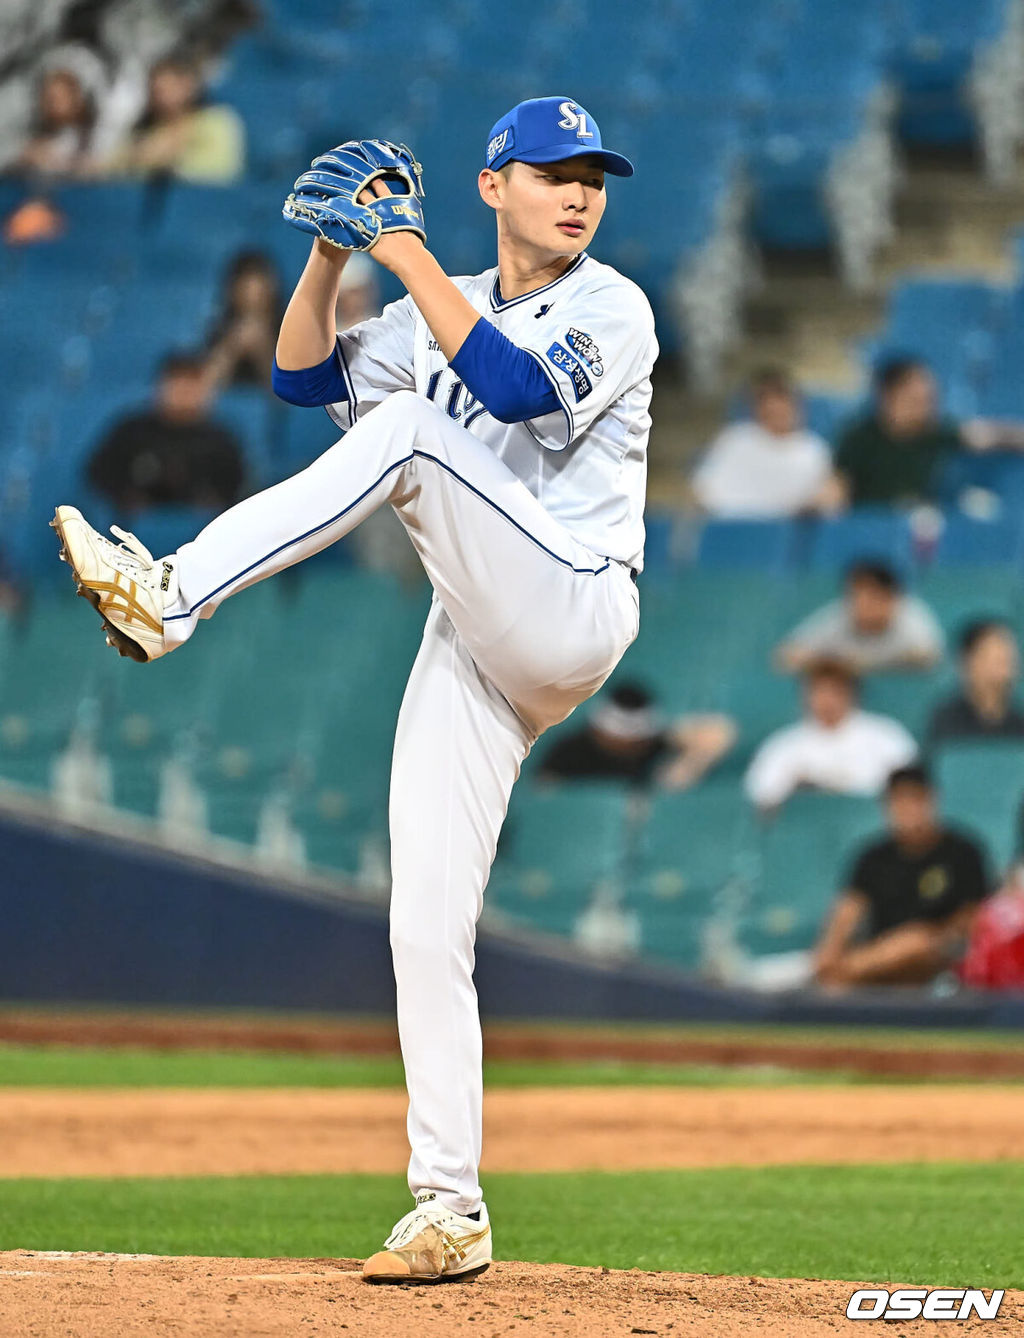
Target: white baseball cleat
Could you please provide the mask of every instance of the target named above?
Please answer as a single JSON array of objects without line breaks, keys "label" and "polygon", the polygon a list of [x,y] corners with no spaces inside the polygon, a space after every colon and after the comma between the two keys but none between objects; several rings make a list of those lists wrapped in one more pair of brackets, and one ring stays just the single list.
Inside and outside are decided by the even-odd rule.
[{"label": "white baseball cleat", "polygon": [[111,532],[123,542],[114,544],[89,525],[75,507],[58,505],[52,525],[61,540],[61,558],[71,567],[79,595],[89,600],[102,616],[107,642],[122,655],[144,663],[164,655],[163,611],[177,595],[177,580],[173,562],[165,560],[158,563],[134,535],[112,525]]},{"label": "white baseball cleat", "polygon": [[398,1222],[381,1251],[368,1258],[363,1265],[362,1276],[366,1282],[395,1284],[428,1283],[467,1279],[485,1271],[492,1261],[491,1230],[485,1206],[481,1206],[479,1220],[462,1216],[443,1206],[432,1192],[424,1192],[417,1196],[416,1206]]}]

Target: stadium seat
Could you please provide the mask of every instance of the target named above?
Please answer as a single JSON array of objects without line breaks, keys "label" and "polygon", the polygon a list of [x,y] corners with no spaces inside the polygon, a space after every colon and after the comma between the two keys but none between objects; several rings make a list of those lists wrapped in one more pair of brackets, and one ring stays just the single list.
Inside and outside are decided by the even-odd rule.
[{"label": "stadium seat", "polygon": [[1020,514],[1005,514],[999,519],[986,520],[976,519],[957,511],[949,511],[944,518],[944,526],[936,549],[935,560],[944,565],[960,564],[978,566],[993,566],[1001,564],[1019,566],[1024,555],[1024,523]]},{"label": "stadium seat", "polygon": [[950,819],[983,839],[996,874],[1002,874],[1021,847],[1021,816],[1024,799],[1024,747],[1019,740],[945,743],[937,753],[937,776],[943,811]]},{"label": "stadium seat", "polygon": [[584,781],[515,791],[487,892],[489,906],[519,920],[552,932],[569,933],[597,889],[619,887],[624,876],[627,847],[628,792],[618,785]]},{"label": "stadium seat", "polygon": [[758,873],[739,918],[739,938],[746,950],[759,954],[809,948],[814,943],[831,902],[842,886],[852,855],[860,843],[882,831],[882,816],[876,800],[807,792],[795,794],[760,836]]},{"label": "stadium seat", "polygon": [[902,96],[898,126],[901,136],[910,143],[933,145],[961,145],[973,142],[977,132],[970,100],[966,95],[977,52],[984,45],[994,43],[1002,33],[1009,7],[1004,0],[982,0],[966,8],[952,0],[905,0],[892,11],[897,20],[890,69]]},{"label": "stadium seat", "polygon": [[996,616],[1008,619],[1011,624],[1022,630],[1021,603],[1024,592],[1018,573],[1004,566],[990,568],[980,567],[933,567],[919,575],[916,584],[917,592],[934,608],[948,636],[952,639],[965,623],[980,616]]},{"label": "stadium seat", "polygon": [[741,521],[720,520],[707,522],[701,533],[697,551],[698,566],[709,568],[747,567],[782,572],[790,563],[793,544],[793,526],[785,521]]},{"label": "stadium seat", "polygon": [[905,573],[910,568],[913,558],[913,542],[909,524],[905,515],[888,509],[864,507],[835,518],[820,521],[813,530],[809,551],[809,561],[812,566],[842,569],[854,561],[862,559],[883,559]]},{"label": "stadium seat", "polygon": [[49,790],[55,757],[67,746],[74,728],[84,722],[95,727],[111,671],[110,656],[97,627],[82,616],[85,608],[73,595],[69,581],[58,597],[39,598],[26,627],[4,619],[0,624],[0,777],[39,790]]},{"label": "stadium seat", "polygon": [[642,926],[658,907],[680,907],[682,913],[698,921],[712,913],[719,902],[754,872],[755,832],[751,812],[736,784],[711,779],[684,793],[652,796],[646,821],[639,825],[631,864],[633,872],[626,887],[626,904],[639,912]]},{"label": "stadium seat", "polygon": [[918,740],[923,740],[929,717],[943,685],[943,674],[940,669],[929,673],[914,672],[910,673],[892,672],[873,674],[866,677],[862,690],[862,704],[866,710],[893,717],[905,725]]},{"label": "stadium seat", "polygon": [[969,489],[980,489],[994,494],[1004,507],[1019,506],[1024,498],[1024,456],[1017,452],[1008,451],[976,452],[962,451],[952,457],[944,468],[941,483],[941,496],[948,505],[955,506]]}]

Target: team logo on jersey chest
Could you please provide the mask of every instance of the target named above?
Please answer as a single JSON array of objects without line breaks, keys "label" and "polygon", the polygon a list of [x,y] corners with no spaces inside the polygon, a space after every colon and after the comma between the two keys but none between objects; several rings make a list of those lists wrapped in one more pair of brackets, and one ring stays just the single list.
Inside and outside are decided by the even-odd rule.
[{"label": "team logo on jersey chest", "polygon": [[552,364],[570,378],[577,403],[592,392],[593,387],[579,357],[571,353],[561,344],[556,341],[548,349],[546,355]]},{"label": "team logo on jersey chest", "polygon": [[574,327],[570,327],[566,334],[566,341],[569,346],[587,365],[594,376],[599,378],[603,373],[604,369],[599,348],[593,338],[584,332]]}]

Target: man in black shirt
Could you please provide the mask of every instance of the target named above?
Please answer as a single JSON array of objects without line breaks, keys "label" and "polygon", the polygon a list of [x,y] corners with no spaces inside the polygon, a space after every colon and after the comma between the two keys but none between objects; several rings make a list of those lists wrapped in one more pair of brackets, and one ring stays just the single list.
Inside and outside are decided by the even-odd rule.
[{"label": "man in black shirt", "polygon": [[1019,673],[1019,657],[1016,642],[1009,626],[1003,620],[987,619],[973,622],[965,628],[960,637],[959,649],[962,686],[959,691],[935,708],[928,727],[929,748],[951,740],[974,740],[1024,738],[1024,713],[1013,697]]},{"label": "man in black shirt", "polygon": [[188,504],[222,510],[241,497],[244,471],[242,453],[234,434],[209,416],[210,387],[203,358],[188,353],[172,353],[161,364],[154,407],[128,416],[114,425],[94,452],[88,467],[89,484],[112,501],[119,511],[133,513],[148,507],[165,504]]},{"label": "man in black shirt", "polygon": [[864,849],[854,864],[844,892],[839,896],[816,949],[815,974],[819,983],[829,986],[925,984],[960,957],[977,907],[991,890],[982,851],[974,841],[943,825],[938,818],[933,785],[925,768],[915,765],[895,770],[887,784],[886,801],[889,835]]},{"label": "man in black shirt", "polygon": [[898,356],[886,359],[874,372],[874,404],[870,411],[852,420],[841,430],[836,449],[836,469],[849,505],[910,505],[937,498],[945,465],[961,450],[1024,449],[1024,426],[1017,422],[977,419],[959,422],[940,414],[938,385],[928,366],[918,358]]},{"label": "man in black shirt", "polygon": [[557,738],[542,760],[541,780],[622,780],[641,786],[655,785],[676,790],[690,787],[732,747],[737,733],[730,718],[719,715],[690,715],[671,722],[664,720],[646,689],[637,684],[623,681],[597,707],[586,726]]}]

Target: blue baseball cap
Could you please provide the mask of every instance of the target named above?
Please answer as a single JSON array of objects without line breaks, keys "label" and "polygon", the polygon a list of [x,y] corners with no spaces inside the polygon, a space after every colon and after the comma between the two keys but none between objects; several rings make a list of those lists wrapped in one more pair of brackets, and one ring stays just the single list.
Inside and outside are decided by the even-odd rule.
[{"label": "blue baseball cap", "polygon": [[600,131],[596,122],[584,108],[568,97],[553,96],[522,101],[507,113],[492,127],[488,138],[485,167],[495,170],[514,160],[537,164],[561,161],[578,156],[593,155],[600,158],[606,172],[626,178],[634,174],[634,167],[626,157],[603,148]]}]

